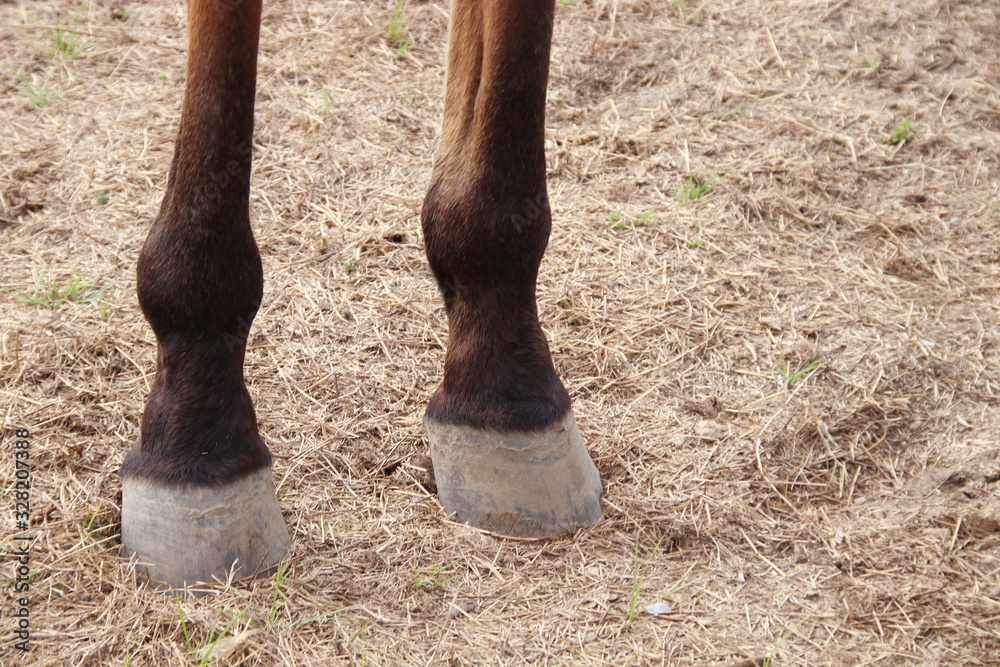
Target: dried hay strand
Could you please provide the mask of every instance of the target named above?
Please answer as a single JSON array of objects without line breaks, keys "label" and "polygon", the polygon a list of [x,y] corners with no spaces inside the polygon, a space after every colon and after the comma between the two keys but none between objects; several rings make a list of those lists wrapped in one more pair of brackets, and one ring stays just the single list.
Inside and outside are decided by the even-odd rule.
[{"label": "dried hay strand", "polygon": [[[223,584],[204,597],[178,599],[138,586],[117,550],[121,458],[134,441],[155,365],[155,341],[135,303],[135,259],[165,186],[184,80],[185,8],[180,1],[127,5],[16,0],[1,5],[0,144],[0,406],[7,445],[17,428],[30,428],[33,479],[31,625],[37,664],[479,664],[740,665],[1000,664],[1000,524],[997,387],[1000,377],[1000,55],[1000,6],[991,0],[581,1],[558,2],[546,144],[555,225],[538,284],[539,310],[580,424],[606,485],[605,521],[571,539],[542,543],[499,540],[446,519],[432,492],[419,419],[441,372],[446,321],[422,252],[418,218],[440,115],[448,5],[434,1],[402,5],[399,40],[388,35],[395,2],[268,2],[263,20],[251,204],[266,277],[264,304],[251,332],[246,370],[295,546],[281,578]],[[15,535],[12,450],[5,446],[3,535]],[[3,663],[19,659],[4,619]],[[671,613],[645,613],[653,602],[666,602]]]}]

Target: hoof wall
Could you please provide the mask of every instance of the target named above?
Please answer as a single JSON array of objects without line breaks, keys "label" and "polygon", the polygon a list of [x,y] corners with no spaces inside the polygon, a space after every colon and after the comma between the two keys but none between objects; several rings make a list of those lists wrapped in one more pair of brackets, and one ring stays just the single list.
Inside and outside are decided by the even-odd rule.
[{"label": "hoof wall", "polygon": [[287,551],[289,538],[278,504],[269,466],[223,487],[212,488],[189,485],[173,485],[137,478],[123,478],[122,523],[122,555],[128,558],[135,557],[137,573],[157,584],[180,588],[200,582],[229,579],[231,571],[237,579],[271,572]]},{"label": "hoof wall", "polygon": [[511,537],[553,537],[596,524],[602,516],[600,497],[603,489],[598,472],[587,452],[571,411],[562,420],[540,431],[526,432],[504,432],[447,424],[428,419],[424,423],[431,449],[435,480],[440,500],[445,510],[470,525]]}]

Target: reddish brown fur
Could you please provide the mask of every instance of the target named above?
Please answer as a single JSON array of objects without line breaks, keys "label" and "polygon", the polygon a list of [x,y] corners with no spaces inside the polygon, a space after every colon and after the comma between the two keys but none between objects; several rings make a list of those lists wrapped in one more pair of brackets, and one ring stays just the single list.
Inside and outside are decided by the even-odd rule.
[{"label": "reddish brown fur", "polygon": [[270,455],[259,434],[251,400],[244,384],[242,369],[247,333],[262,299],[262,267],[248,217],[248,202],[260,0],[246,0],[230,5],[213,0],[191,0],[189,10],[189,57],[182,117],[166,194],[139,258],[137,287],[140,304],[157,337],[159,345],[156,378],[144,414],[140,440],[124,460],[122,476],[139,476],[158,480],[210,484],[233,480],[270,463]]},{"label": "reddish brown fur", "polygon": [[538,322],[535,300],[537,271],[547,243],[551,222],[545,186],[544,111],[554,4],[551,0],[509,0],[490,2],[455,2],[452,19],[443,128],[431,185],[421,214],[428,259],[444,296],[450,329],[443,382],[430,401],[426,417],[440,421],[501,429],[527,430],[543,427],[561,418],[569,408],[570,400],[553,367],[548,346]]},{"label": "reddish brown fur", "polygon": [[[428,419],[488,428],[526,430],[543,427],[565,416],[570,400],[556,373],[535,310],[535,281],[552,222],[545,191],[544,111],[554,0],[455,0],[450,34],[447,87],[442,137],[422,217],[428,259],[444,296],[451,329],[442,384],[429,402]],[[181,123],[166,195],[138,262],[139,302],[158,339],[159,351],[156,379],[144,415],[140,440],[124,460],[122,475],[210,485],[233,480],[270,463],[270,456],[259,435],[252,404],[243,382],[242,367],[248,330],[260,304],[262,289],[261,263],[248,218],[249,174],[260,0],[191,0],[188,72]]]}]

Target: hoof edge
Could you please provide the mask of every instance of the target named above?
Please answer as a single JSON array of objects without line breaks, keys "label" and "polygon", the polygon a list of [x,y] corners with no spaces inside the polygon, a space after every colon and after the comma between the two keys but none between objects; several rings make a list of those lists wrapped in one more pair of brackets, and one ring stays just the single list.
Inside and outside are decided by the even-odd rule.
[{"label": "hoof edge", "polygon": [[540,538],[554,537],[596,524],[602,517],[600,498],[603,490],[599,474],[584,445],[571,410],[563,419],[544,429],[531,432],[504,432],[447,424],[428,419],[423,422],[430,444],[435,480],[440,500],[445,510],[467,524],[506,536]]},{"label": "hoof edge", "polygon": [[287,551],[290,541],[277,500],[269,466],[217,489],[186,484],[176,486],[139,478],[125,478],[122,482],[122,555],[127,558],[136,557],[136,572],[156,585],[179,588],[202,582],[228,579],[232,573],[234,579],[255,576],[264,576],[273,571]]}]

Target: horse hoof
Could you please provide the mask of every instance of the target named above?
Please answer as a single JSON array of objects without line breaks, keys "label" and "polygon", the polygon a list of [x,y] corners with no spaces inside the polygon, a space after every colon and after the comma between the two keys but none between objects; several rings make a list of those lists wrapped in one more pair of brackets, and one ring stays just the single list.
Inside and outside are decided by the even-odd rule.
[{"label": "horse hoof", "polygon": [[122,480],[122,555],[136,559],[136,571],[155,585],[179,588],[201,582],[226,581],[232,573],[234,579],[252,576],[265,576],[273,571],[289,547],[289,538],[277,500],[269,466],[217,489],[188,484],[174,485],[138,478],[127,478]]},{"label": "horse hoof", "polygon": [[460,521],[504,536],[541,538],[554,537],[596,524],[602,516],[600,501],[602,484],[596,468],[587,452],[571,410],[562,420],[539,431],[525,432],[504,432],[443,423],[428,419],[423,421],[430,445],[436,485],[441,503],[448,513],[454,513]]}]

